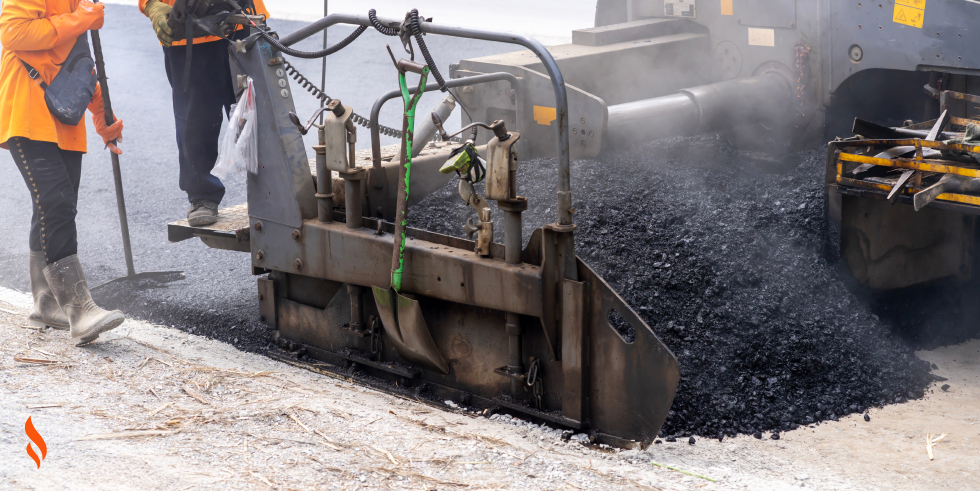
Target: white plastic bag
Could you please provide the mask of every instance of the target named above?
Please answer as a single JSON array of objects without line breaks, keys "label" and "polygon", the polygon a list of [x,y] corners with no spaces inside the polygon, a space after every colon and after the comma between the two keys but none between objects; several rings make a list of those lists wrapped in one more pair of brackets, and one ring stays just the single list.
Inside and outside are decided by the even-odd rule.
[{"label": "white plastic bag", "polygon": [[224,132],[219,143],[219,154],[216,164],[211,173],[219,178],[224,180],[230,173],[245,170],[256,175],[258,171],[256,116],[255,98],[252,80],[249,77],[246,89],[238,103],[232,106],[231,113]]}]

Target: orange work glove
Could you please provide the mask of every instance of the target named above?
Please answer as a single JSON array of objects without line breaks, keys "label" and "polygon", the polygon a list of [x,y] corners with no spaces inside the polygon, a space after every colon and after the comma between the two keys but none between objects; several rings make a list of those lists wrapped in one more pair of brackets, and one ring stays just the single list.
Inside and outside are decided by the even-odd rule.
[{"label": "orange work glove", "polygon": [[100,2],[98,3],[94,3],[89,0],[80,0],[76,8],[75,13],[80,15],[82,19],[89,22],[88,26],[86,30],[97,30],[102,28],[104,23],[104,14],[105,4]]},{"label": "orange work glove", "polygon": [[87,31],[100,29],[103,25],[104,21],[104,3],[94,3],[89,0],[80,0],[79,4],[74,12],[58,16],[54,16],[49,18],[58,35],[58,40],[54,45],[59,45],[65,42],[73,42],[81,35]]},{"label": "orange work glove", "polygon": [[100,106],[96,108],[89,107],[92,112],[93,122],[97,132],[102,138],[107,147],[114,153],[121,155],[123,151],[113,143],[121,143],[123,139],[122,137],[123,123],[122,119],[116,119],[112,125],[106,125],[104,109]]}]

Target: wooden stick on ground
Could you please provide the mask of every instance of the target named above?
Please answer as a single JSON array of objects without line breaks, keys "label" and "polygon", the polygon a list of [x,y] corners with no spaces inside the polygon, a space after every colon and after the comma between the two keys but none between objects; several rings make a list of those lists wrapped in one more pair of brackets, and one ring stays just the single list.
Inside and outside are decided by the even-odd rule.
[{"label": "wooden stick on ground", "polygon": [[154,430],[138,430],[136,431],[128,431],[113,433],[91,435],[76,439],[75,441],[99,440],[106,439],[114,439],[129,438],[149,436],[168,436],[174,433],[170,431]]},{"label": "wooden stick on ground", "polygon": [[259,478],[261,480],[267,485],[270,487],[276,488],[275,487],[271,482],[261,475],[249,470],[248,473],[255,477]]},{"label": "wooden stick on ground", "polygon": [[332,440],[319,430],[317,429],[312,430],[328,442],[324,444],[335,451],[340,451],[343,449],[338,446],[333,444],[333,440]]},{"label": "wooden stick on ground", "polygon": [[204,405],[210,405],[209,402],[204,399],[193,391],[188,387],[184,385],[183,391],[188,395]]},{"label": "wooden stick on ground", "polygon": [[155,415],[166,408],[170,406],[171,402],[167,402],[158,408],[154,410],[147,415],[147,417],[151,417]]},{"label": "wooden stick on ground", "polygon": [[934,460],[934,456],[932,448],[933,445],[932,440],[932,436],[931,434],[927,434],[926,439],[926,447],[928,455],[930,461]]},{"label": "wooden stick on ground", "polygon": [[287,413],[288,417],[292,419],[294,421],[300,426],[308,433],[312,433],[312,430],[309,428],[298,419],[295,415],[291,413]]}]

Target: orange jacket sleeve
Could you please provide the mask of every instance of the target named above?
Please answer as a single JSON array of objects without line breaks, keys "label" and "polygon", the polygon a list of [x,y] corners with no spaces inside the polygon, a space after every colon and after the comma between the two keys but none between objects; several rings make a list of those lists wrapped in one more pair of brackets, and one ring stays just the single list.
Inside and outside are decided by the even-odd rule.
[{"label": "orange jacket sleeve", "polygon": [[88,110],[93,113],[97,113],[104,110],[102,97],[101,94],[101,87],[99,83],[97,83],[92,99],[88,106]]},{"label": "orange jacket sleeve", "polygon": [[[0,16],[0,43],[4,48],[16,51],[45,51],[68,42],[73,42],[82,34],[90,28],[98,28],[102,26],[102,18],[101,13],[84,12],[80,11],[47,17],[46,0],[18,0],[4,2]],[[95,8],[100,11],[105,7],[99,3]]]}]

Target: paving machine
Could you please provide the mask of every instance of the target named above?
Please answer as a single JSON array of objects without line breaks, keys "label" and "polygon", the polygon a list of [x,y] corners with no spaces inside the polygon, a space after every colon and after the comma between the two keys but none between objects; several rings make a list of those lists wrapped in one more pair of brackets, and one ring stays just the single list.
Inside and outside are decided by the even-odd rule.
[{"label": "paving machine", "polygon": [[[232,43],[233,70],[242,90],[252,81],[258,108],[258,172],[248,174],[248,204],[221,210],[218,224],[198,229],[178,221],[168,228],[172,242],[197,237],[212,247],[249,253],[258,279],[260,315],[274,329],[282,360],[351,377],[387,391],[491,411],[504,410],[589,433],[598,441],[622,446],[643,445],[655,438],[669,411],[679,378],[678,362],[645,322],[576,255],[568,162],[663,137],[722,131],[746,147],[788,152],[849,134],[856,115],[878,123],[876,133],[831,144],[827,168],[828,212],[836,240],[859,280],[876,288],[895,288],[952,275],[968,276],[976,209],[972,180],[976,166],[967,160],[976,147],[946,142],[945,122],[968,124],[977,102],[970,96],[980,62],[974,24],[980,5],[974,1],[904,0],[883,3],[834,0],[598,0],[595,27],[572,32],[573,43],[549,48],[522,36],[440,25],[411,14],[402,20],[335,13],[280,39],[257,17],[233,13],[207,22],[219,34],[235,23],[253,27],[249,38]],[[380,146],[380,135],[407,136],[376,121],[382,104],[409,91],[382,94],[367,118],[323,94],[290,65],[287,56],[328,56],[371,27],[419,50],[438,80],[427,88],[451,90],[453,95],[419,120],[414,151]],[[461,182],[461,195],[482,217],[468,229],[477,237],[468,240],[407,228],[401,288],[383,301],[389,285],[399,201],[412,205],[449,181],[451,174],[440,173],[455,142],[427,144],[456,102],[467,108],[462,124],[483,126],[470,140],[486,163],[488,191],[481,197]],[[535,230],[523,248],[521,213],[527,207],[516,172],[521,160],[543,157],[557,160],[557,222]],[[421,42],[423,33],[516,44],[525,51],[459,61],[442,81]],[[338,23],[358,26],[350,38],[318,53],[301,53],[289,47]],[[290,78],[325,102],[323,124],[304,123],[295,112]],[[494,243],[487,199],[504,215],[504,244]],[[301,136],[316,124],[320,136],[312,166]],[[355,152],[357,123],[370,128],[371,151]],[[410,192],[399,196],[405,164],[411,160]],[[935,195],[914,212],[915,191]],[[947,101],[947,116],[939,118],[939,97]],[[903,124],[921,113],[924,127]],[[863,178],[848,173],[868,164]]]},{"label": "paving machine", "polygon": [[[576,255],[570,180],[567,89],[554,58],[538,41],[514,35],[439,25],[419,18],[414,11],[403,20],[380,18],[370,15],[333,14],[281,40],[267,29],[261,17],[234,13],[210,23],[220,34],[236,25],[249,25],[252,34],[231,44],[234,79],[255,98],[258,169],[247,174],[248,203],[219,211],[219,222],[195,229],[182,220],[168,226],[171,242],[197,237],[210,247],[249,253],[257,281],[261,319],[272,328],[280,350],[271,353],[284,361],[352,378],[387,391],[416,399],[463,405],[483,412],[506,411],[590,434],[595,442],[631,447],[652,442],[667,416],[680,377],[676,357],[610,286]],[[485,161],[486,191],[481,197],[468,180],[460,180],[461,206],[471,205],[481,211],[472,241],[406,227],[405,211],[456,176],[443,168],[457,144],[450,138],[414,153],[441,127],[439,106],[433,113],[419,111],[417,129],[407,111],[403,130],[379,127],[376,118],[384,102],[401,95],[408,110],[415,94],[427,88],[459,89],[503,82],[519,102],[525,89],[519,78],[505,71],[441,80],[431,62],[415,61],[414,52],[430,58],[421,34],[461,37],[522,45],[540,60],[555,120],[551,131],[524,134],[522,124],[498,119],[476,122],[470,143],[475,160]],[[345,105],[314,90],[327,104],[306,123],[295,112],[290,77],[301,78],[284,56],[322,56],[349,43],[368,27],[400,38],[408,53],[392,60],[402,76],[402,88],[381,96],[370,114],[372,150],[356,152],[357,122],[367,120]],[[547,140],[558,156],[557,221],[534,231],[524,247],[522,214],[529,202],[520,195],[518,143],[539,137]],[[320,53],[301,53],[288,47],[336,23],[361,26],[347,39]],[[495,243],[488,199],[503,216],[503,244]],[[310,161],[302,136],[316,126],[319,138]],[[401,147],[380,147],[380,132],[404,138]],[[423,75],[419,88],[405,86],[406,71]],[[436,83],[424,85],[430,69]]]}]

